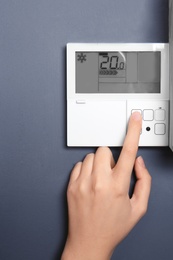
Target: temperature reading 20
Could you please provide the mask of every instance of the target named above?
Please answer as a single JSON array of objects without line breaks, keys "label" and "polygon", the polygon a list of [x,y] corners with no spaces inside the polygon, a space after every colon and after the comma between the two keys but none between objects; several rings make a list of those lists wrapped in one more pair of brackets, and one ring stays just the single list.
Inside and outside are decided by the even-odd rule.
[{"label": "temperature reading 20", "polygon": [[115,52],[117,53],[100,53],[99,56],[99,69],[102,70],[125,70],[125,56],[124,54],[120,52]]}]

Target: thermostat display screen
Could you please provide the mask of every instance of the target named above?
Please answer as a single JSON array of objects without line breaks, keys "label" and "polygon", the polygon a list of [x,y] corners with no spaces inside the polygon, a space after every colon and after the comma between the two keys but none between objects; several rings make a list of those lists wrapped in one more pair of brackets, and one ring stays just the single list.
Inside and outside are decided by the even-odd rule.
[{"label": "thermostat display screen", "polygon": [[76,93],[160,93],[160,75],[161,57],[161,53],[158,51],[154,52],[150,51],[148,52],[76,52]]}]

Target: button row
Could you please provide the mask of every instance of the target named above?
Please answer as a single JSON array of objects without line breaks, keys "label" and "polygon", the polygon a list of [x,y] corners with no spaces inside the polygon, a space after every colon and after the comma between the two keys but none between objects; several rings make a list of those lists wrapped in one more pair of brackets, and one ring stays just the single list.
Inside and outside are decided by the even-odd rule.
[{"label": "button row", "polygon": [[156,109],[155,111],[151,109],[144,109],[143,111],[139,109],[134,109],[133,108],[132,113],[136,111],[140,112],[143,116],[143,120],[146,121],[151,121],[155,120],[158,121],[164,121],[166,117],[166,113],[164,109]]}]

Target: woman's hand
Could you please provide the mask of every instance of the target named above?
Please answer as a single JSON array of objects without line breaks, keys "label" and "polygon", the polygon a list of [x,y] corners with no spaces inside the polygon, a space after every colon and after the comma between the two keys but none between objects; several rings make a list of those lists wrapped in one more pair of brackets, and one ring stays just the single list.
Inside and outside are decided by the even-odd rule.
[{"label": "woman's hand", "polygon": [[[142,125],[142,119],[140,113],[134,112],[129,121],[128,130],[121,153],[117,162],[115,164],[111,150],[107,147],[102,147],[98,148],[95,154],[88,154],[82,162],[77,163],[72,171],[68,187],[67,195],[68,199],[69,221],[69,230],[66,245],[62,256],[62,260],[102,260],[110,259],[114,249],[120,242],[131,230],[146,212],[147,208],[151,185],[151,178],[146,168],[142,157],[136,158],[138,148],[138,144]],[[133,195],[129,198],[129,190],[131,174],[134,167],[137,180]]]}]

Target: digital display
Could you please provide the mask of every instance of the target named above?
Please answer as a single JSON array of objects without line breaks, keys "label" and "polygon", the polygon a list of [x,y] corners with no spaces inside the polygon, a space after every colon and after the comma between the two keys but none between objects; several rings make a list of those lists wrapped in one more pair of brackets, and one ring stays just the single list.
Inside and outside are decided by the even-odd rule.
[{"label": "digital display", "polygon": [[105,76],[105,75],[109,77],[109,76],[113,76],[118,78],[119,77],[125,77],[125,71],[126,61],[125,56],[123,53],[119,52],[115,53],[99,53],[99,76]]},{"label": "digital display", "polygon": [[159,51],[153,52],[148,52],[76,52],[76,93],[160,93],[160,74],[161,54]]}]

